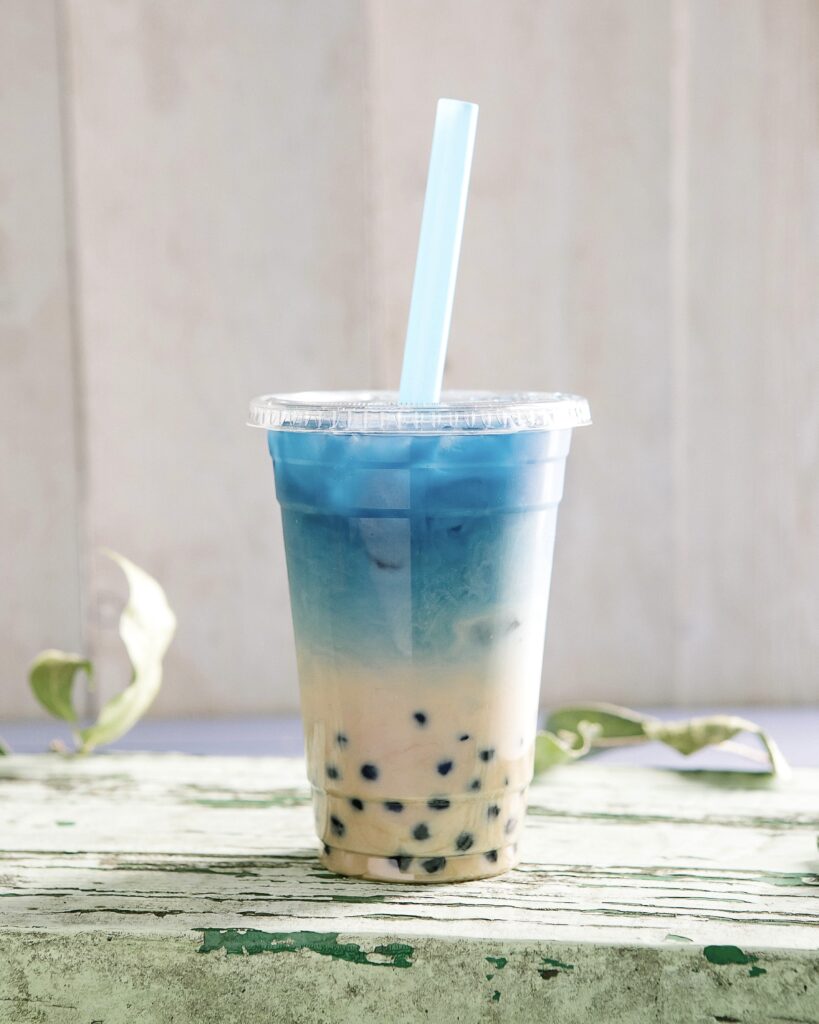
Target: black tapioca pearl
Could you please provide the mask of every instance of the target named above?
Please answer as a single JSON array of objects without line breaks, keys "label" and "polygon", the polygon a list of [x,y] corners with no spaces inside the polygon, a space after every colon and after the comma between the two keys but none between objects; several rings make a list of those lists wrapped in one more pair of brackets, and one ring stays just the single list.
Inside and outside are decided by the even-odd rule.
[{"label": "black tapioca pearl", "polygon": [[469,740],[470,738],[470,734],[468,733],[462,733],[458,738],[460,742],[464,742]]},{"label": "black tapioca pearl", "polygon": [[438,773],[444,776],[448,774],[452,769],[454,765],[452,760],[446,760],[438,763],[437,768]]},{"label": "black tapioca pearl", "polygon": [[361,766],[360,772],[362,777],[370,781],[373,781],[377,779],[379,775],[379,771],[376,765],[370,763],[366,763]]},{"label": "black tapioca pearl", "polygon": [[496,863],[498,859],[498,850],[490,850],[485,853],[485,858],[491,863]]},{"label": "black tapioca pearl", "polygon": [[480,760],[486,763],[490,762],[494,758],[495,752],[494,748],[486,748],[479,751],[479,756]]},{"label": "black tapioca pearl", "polygon": [[325,841],[322,845],[323,847],[323,851],[325,855],[329,855],[331,852],[331,848]]},{"label": "black tapioca pearl", "polygon": [[338,780],[341,776],[338,768],[335,765],[329,764],[326,767],[326,774],[329,779],[334,780]]},{"label": "black tapioca pearl", "polygon": [[457,838],[455,844],[458,850],[465,851],[471,848],[474,843],[474,838],[472,834],[468,832],[462,832]]},{"label": "black tapioca pearl", "polygon": [[417,724],[422,727],[426,725],[428,720],[428,717],[426,713],[422,711],[417,711],[413,713],[413,717]]},{"label": "black tapioca pearl", "polygon": [[399,801],[387,801],[383,804],[386,810],[394,813],[398,813],[402,812],[404,808],[404,804]]},{"label": "black tapioca pearl", "polygon": [[399,854],[388,858],[391,862],[395,864],[401,872],[406,872],[409,870],[413,857]]},{"label": "black tapioca pearl", "polygon": [[420,823],[413,828],[412,833],[413,837],[417,840],[422,841],[430,838],[430,833],[428,827],[425,823]]},{"label": "black tapioca pearl", "polygon": [[431,874],[436,873],[444,868],[446,864],[446,857],[433,857],[421,861],[422,866],[426,872]]},{"label": "black tapioca pearl", "polygon": [[450,808],[450,800],[445,798],[437,797],[433,797],[428,800],[427,803],[428,808],[435,810],[444,810]]},{"label": "black tapioca pearl", "polygon": [[517,821],[514,817],[510,817],[506,822],[504,830],[507,835],[511,834],[515,829],[517,825]]},{"label": "black tapioca pearl", "polygon": [[490,804],[487,809],[487,818],[491,820],[497,818],[500,813],[500,807],[496,804]]},{"label": "black tapioca pearl", "polygon": [[481,780],[475,777],[470,783],[468,788],[472,791],[479,791],[481,788]]},{"label": "black tapioca pearl", "polygon": [[364,807],[364,804],[362,800],[354,797],[349,800],[350,805],[357,811],[363,811]]},{"label": "black tapioca pearl", "polygon": [[341,837],[345,834],[346,828],[341,819],[334,815],[331,815],[330,820],[331,830],[336,836]]},{"label": "black tapioca pearl", "polygon": [[346,747],[349,741],[347,736],[342,732],[338,732],[336,735],[336,742],[339,747]]}]

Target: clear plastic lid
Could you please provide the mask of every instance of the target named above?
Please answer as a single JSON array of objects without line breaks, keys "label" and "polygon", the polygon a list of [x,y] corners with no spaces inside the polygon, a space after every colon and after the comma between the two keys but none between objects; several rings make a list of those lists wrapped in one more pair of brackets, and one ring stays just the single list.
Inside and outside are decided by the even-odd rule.
[{"label": "clear plastic lid", "polygon": [[578,427],[591,423],[588,401],[580,396],[560,393],[528,392],[444,391],[439,404],[424,406],[399,404],[397,391],[315,391],[259,396],[251,401],[248,425],[274,430],[297,431],[325,431],[339,433],[403,433],[480,432],[501,433],[531,430],[552,430]]}]

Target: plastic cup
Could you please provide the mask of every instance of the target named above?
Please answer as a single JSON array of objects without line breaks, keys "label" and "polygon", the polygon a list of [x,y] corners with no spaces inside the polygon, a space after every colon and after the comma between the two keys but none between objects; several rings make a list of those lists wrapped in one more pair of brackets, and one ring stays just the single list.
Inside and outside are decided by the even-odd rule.
[{"label": "plastic cup", "polygon": [[400,406],[394,393],[315,393],[262,396],[251,404],[251,424],[267,428],[283,522],[309,776],[322,862],[335,873],[384,881],[429,882],[465,880],[502,873],[517,863],[532,771],[543,648],[556,521],[572,428],[589,422],[588,404],[581,397],[558,394],[445,393],[439,406]]}]

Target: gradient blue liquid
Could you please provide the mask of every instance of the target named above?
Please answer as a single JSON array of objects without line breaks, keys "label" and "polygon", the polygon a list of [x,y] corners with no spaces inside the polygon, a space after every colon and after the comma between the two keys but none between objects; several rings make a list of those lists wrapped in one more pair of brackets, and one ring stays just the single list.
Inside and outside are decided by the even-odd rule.
[{"label": "gradient blue liquid", "polygon": [[[325,844],[325,864],[339,872],[395,880],[433,881],[490,875],[514,865],[531,771],[555,527],[571,430],[421,435],[270,431],[268,439],[282,514],[307,747],[317,829]],[[447,800],[447,810],[428,822],[429,800]],[[416,843],[412,829],[422,824],[431,829],[430,838]],[[377,779],[361,779],[362,765],[376,765]],[[385,812],[385,802],[399,800],[402,814]],[[465,833],[471,840],[467,855],[458,844]],[[444,776],[438,766],[452,764]]]},{"label": "gradient blue liquid", "polygon": [[493,631],[519,629],[522,625],[508,609],[520,609],[534,589],[548,590],[555,517],[571,431],[419,436],[395,435],[342,435],[270,431],[269,446],[275,465],[277,495],[282,506],[294,626],[298,644],[315,650],[368,659],[457,659],[486,650]]}]

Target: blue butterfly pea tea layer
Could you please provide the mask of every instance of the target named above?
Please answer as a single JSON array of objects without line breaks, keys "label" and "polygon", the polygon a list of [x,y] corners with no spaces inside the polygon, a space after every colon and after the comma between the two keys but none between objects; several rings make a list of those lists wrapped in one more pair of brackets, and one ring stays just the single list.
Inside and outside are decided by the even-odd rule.
[{"label": "blue butterfly pea tea layer", "polygon": [[570,430],[486,434],[393,435],[271,431],[268,436],[282,511],[310,779],[324,863],[341,873],[387,880],[430,882],[464,879],[499,873],[515,863],[532,769],[539,686],[557,508],[561,495]]}]

